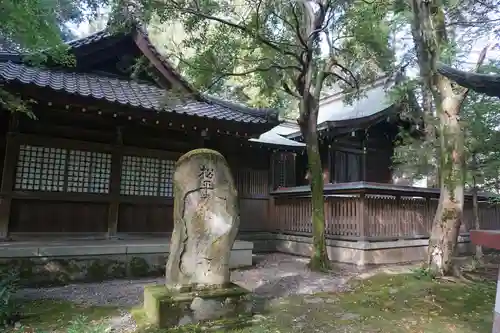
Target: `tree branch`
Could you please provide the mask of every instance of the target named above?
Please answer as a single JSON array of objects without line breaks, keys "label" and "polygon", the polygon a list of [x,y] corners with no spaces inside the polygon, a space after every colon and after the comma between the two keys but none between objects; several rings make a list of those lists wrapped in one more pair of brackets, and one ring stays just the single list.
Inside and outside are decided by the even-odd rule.
[{"label": "tree branch", "polygon": [[451,22],[446,25],[448,26],[455,26],[468,27],[480,24],[492,23],[500,21],[500,18],[496,19],[495,19],[480,21],[463,21]]},{"label": "tree branch", "polygon": [[[274,41],[271,41],[263,36],[252,30],[244,26],[230,21],[225,19],[208,14],[201,12],[203,11],[196,10],[189,8],[183,7],[173,0],[168,0],[175,5],[176,9],[183,13],[201,17],[208,20],[218,22],[238,30],[262,44],[267,46],[276,51],[283,54],[294,58],[301,64],[302,60],[297,54],[283,49],[276,45]],[[165,3],[161,1],[156,2],[161,6],[165,6]]]},{"label": "tree branch", "polygon": [[284,91],[294,97],[298,99],[301,99],[302,97],[291,89],[286,82],[282,81],[282,86]]},{"label": "tree branch", "polygon": [[300,24],[298,16],[296,12],[295,11],[295,7],[293,4],[291,10],[295,20],[295,31],[300,43],[305,47],[307,47],[307,44],[302,35],[300,31]]},{"label": "tree branch", "polygon": [[[486,56],[486,54],[491,44],[487,44],[483,49],[480,54],[475,68],[475,72],[477,72],[484,61]],[[469,88],[465,88],[462,92],[459,97],[459,108],[458,110],[460,111],[465,100],[470,90]]]}]

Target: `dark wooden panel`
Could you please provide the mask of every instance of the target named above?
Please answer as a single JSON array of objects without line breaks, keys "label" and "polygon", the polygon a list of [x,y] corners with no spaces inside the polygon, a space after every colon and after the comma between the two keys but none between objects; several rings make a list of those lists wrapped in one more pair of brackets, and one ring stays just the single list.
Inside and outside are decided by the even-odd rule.
[{"label": "dark wooden panel", "polygon": [[379,150],[377,151],[368,151],[366,159],[366,168],[367,166],[366,175],[367,179],[365,181],[371,182],[386,183],[390,183],[392,180],[392,173],[391,169],[392,161],[391,159],[392,155],[392,151],[388,150]]},{"label": "dark wooden panel", "polygon": [[257,231],[265,230],[269,227],[268,208],[268,199],[240,199],[239,203],[240,205],[240,231]]},{"label": "dark wooden panel", "polygon": [[152,232],[171,232],[173,229],[173,205],[152,205],[144,204],[140,205],[136,204],[121,204],[119,209],[118,232]]},{"label": "dark wooden panel", "polygon": [[104,203],[72,202],[51,201],[39,200],[24,200],[14,199],[12,202],[9,231],[14,232],[107,232],[107,226],[108,205]]}]

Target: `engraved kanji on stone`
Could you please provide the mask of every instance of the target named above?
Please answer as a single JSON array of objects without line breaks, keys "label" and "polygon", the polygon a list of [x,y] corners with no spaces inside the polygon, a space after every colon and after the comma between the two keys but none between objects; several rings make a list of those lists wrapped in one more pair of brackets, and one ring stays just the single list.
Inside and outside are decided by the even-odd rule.
[{"label": "engraved kanji on stone", "polygon": [[208,198],[209,196],[209,190],[213,190],[214,188],[213,183],[214,171],[212,168],[208,168],[204,165],[200,166],[200,171],[199,175],[201,182],[200,187],[201,193],[201,197],[204,198]]},{"label": "engraved kanji on stone", "polygon": [[214,175],[214,171],[213,168],[209,168],[204,165],[203,164],[200,168],[200,172],[199,177],[203,178],[212,179]]}]

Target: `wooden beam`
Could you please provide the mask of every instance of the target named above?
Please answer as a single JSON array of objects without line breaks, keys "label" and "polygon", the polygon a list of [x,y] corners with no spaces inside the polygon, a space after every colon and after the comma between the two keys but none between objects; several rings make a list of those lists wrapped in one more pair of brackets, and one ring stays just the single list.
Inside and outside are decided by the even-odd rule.
[{"label": "wooden beam", "polygon": [[123,158],[123,141],[121,129],[119,126],[116,131],[115,146],[112,152],[111,170],[110,185],[110,193],[111,201],[109,207],[108,213],[107,228],[107,238],[115,238],[118,228],[120,197],[121,169]]},{"label": "wooden beam", "polygon": [[0,199],[0,240],[8,239],[11,204],[12,199],[11,195],[13,191],[15,171],[17,161],[17,157],[19,145],[13,133],[17,131],[18,125],[18,114],[11,114],[10,118],[8,131],[6,137],[6,143],[2,177],[0,188],[2,195]]},{"label": "wooden beam", "polygon": [[57,108],[62,111],[74,114],[95,114],[102,118],[106,117],[116,123],[118,121],[124,121],[136,124],[150,125],[160,129],[178,129],[182,131],[190,130],[196,128],[196,132],[208,127],[210,133],[227,134],[227,136],[243,138],[247,139],[269,130],[277,124],[271,123],[246,123],[229,120],[216,119],[203,116],[193,116],[188,114],[166,111],[158,111],[135,107],[105,100],[101,100],[88,96],[82,96],[61,92],[55,92],[50,88],[44,88],[34,85],[25,85],[16,83],[12,83],[6,88],[15,93],[22,94],[24,98],[31,98],[37,101],[41,105],[52,103],[50,108]]},{"label": "wooden beam", "polygon": [[139,49],[161,75],[163,78],[162,82],[165,87],[169,88],[173,86],[180,89],[184,93],[196,96],[198,95],[198,92],[193,90],[193,88],[188,85],[172,67],[163,59],[160,59],[161,55],[155,53],[150,44],[150,40],[149,42],[141,31],[135,32],[133,37],[136,44]]}]

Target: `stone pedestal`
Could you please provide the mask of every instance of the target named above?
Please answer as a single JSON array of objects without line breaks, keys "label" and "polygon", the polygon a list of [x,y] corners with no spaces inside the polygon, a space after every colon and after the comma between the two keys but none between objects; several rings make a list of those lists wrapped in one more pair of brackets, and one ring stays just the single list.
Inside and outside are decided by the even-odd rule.
[{"label": "stone pedestal", "polygon": [[252,303],[249,292],[245,289],[231,283],[226,288],[210,289],[203,289],[199,290],[186,288],[180,290],[168,288],[164,285],[154,285],[146,287],[144,291],[144,310],[149,321],[160,328],[169,328],[182,325],[199,323],[221,319],[224,319],[228,323],[237,322],[237,319],[248,318],[252,315]]}]

